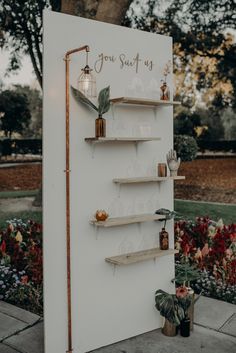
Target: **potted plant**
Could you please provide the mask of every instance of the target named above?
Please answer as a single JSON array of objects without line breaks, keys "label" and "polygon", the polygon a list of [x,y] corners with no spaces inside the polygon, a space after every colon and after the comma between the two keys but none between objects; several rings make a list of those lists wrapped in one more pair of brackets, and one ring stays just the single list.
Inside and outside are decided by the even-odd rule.
[{"label": "potted plant", "polygon": [[107,87],[103,89],[99,92],[98,99],[98,106],[97,106],[90,100],[80,91],[71,86],[72,92],[76,100],[90,107],[95,110],[98,114],[98,116],[96,120],[95,121],[95,137],[105,137],[106,135],[106,121],[103,117],[103,113],[104,115],[110,108],[110,86]]},{"label": "potted plant", "polygon": [[191,303],[191,297],[188,293],[187,287],[180,287],[176,292],[176,294],[170,294],[160,289],[155,292],[155,307],[165,319],[164,325],[162,329],[162,334],[169,336],[175,336],[177,332],[177,327],[181,326],[181,322],[185,334],[186,330],[186,321],[188,320],[188,316],[187,311]]},{"label": "potted plant", "polygon": [[191,287],[191,282],[195,281],[201,277],[202,276],[201,272],[194,264],[190,264],[188,260],[188,258],[184,257],[181,261],[175,264],[175,278],[172,280],[175,281],[176,285],[182,287],[186,287],[188,290],[188,292],[191,297],[191,303],[188,309],[188,316],[190,320],[190,329],[193,330],[194,310],[194,306],[195,302],[199,299],[200,295],[196,298],[195,299],[195,294],[193,289]]},{"label": "potted plant", "polygon": [[190,334],[190,326],[189,309],[191,305],[192,301],[192,296],[189,292],[189,290],[188,288],[184,286],[181,286],[176,289],[176,296],[178,300],[178,302],[181,307],[183,311],[183,316],[180,321],[180,332],[181,336],[186,337],[188,337]]}]

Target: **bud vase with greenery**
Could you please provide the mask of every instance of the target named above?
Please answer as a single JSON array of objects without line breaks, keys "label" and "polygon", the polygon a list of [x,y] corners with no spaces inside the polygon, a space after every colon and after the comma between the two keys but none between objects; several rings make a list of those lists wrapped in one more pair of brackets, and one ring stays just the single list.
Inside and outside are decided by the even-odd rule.
[{"label": "bud vase with greenery", "polygon": [[71,86],[72,92],[76,100],[92,108],[98,113],[98,117],[95,121],[95,137],[105,137],[106,135],[106,121],[103,117],[103,114],[107,112],[110,108],[110,86],[108,86],[100,91],[98,97],[98,106],[97,106],[85,96],[82,92],[78,90]]}]

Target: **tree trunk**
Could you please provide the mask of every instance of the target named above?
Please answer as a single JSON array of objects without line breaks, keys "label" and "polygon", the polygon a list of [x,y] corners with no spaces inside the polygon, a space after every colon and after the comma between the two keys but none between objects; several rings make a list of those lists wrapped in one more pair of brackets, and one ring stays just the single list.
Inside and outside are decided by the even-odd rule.
[{"label": "tree trunk", "polygon": [[132,1],[132,0],[82,0],[61,0],[61,12],[68,14],[75,15],[87,18],[110,23],[116,24],[120,25],[122,21]]},{"label": "tree trunk", "polygon": [[100,0],[99,3],[97,12],[96,16],[96,20],[115,24],[120,25],[132,1],[133,0],[118,0],[120,1],[114,0]]}]

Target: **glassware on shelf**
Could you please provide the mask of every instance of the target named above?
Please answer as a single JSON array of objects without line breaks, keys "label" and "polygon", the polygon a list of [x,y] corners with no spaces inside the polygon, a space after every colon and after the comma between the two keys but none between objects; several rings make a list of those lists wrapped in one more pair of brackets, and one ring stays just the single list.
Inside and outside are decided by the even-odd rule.
[{"label": "glassware on shelf", "polygon": [[99,116],[95,121],[95,137],[106,137],[106,121],[100,114]]},{"label": "glassware on shelf", "polygon": [[162,100],[169,101],[170,99],[170,90],[166,82],[167,81],[163,81],[161,86],[160,89],[160,100]]},{"label": "glassware on shelf", "polygon": [[163,250],[168,250],[169,248],[169,235],[167,231],[166,232],[165,228],[164,226],[159,234],[160,240],[160,249]]}]

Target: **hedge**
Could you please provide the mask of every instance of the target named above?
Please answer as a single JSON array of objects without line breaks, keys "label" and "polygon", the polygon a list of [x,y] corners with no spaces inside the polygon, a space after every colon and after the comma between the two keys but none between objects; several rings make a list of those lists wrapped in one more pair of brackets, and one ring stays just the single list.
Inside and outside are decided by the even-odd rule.
[{"label": "hedge", "polygon": [[9,156],[13,154],[26,154],[41,155],[42,153],[42,140],[40,139],[3,139],[5,140],[0,140],[0,157],[5,156]]}]

